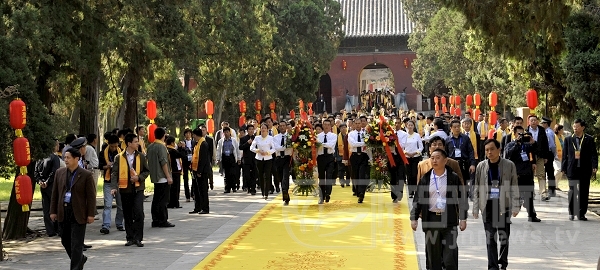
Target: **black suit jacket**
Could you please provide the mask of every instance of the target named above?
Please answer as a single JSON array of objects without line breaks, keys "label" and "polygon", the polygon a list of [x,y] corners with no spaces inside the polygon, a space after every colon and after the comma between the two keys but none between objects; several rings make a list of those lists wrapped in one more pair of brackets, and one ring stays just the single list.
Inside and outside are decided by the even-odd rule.
[{"label": "black suit jacket", "polygon": [[[191,163],[191,161],[188,161],[187,155],[189,154],[193,154],[193,150],[197,142],[196,140],[192,139],[191,142],[191,149],[187,149],[187,147],[182,149],[179,149],[181,154],[184,156],[182,159],[183,162],[185,167],[189,167],[189,166]],[[185,139],[184,142],[185,144]]]},{"label": "black suit jacket", "polygon": [[461,182],[458,176],[450,167],[446,166],[447,174],[446,210],[442,215],[442,222],[429,222],[429,193],[430,179],[433,169],[428,172],[422,177],[417,186],[413,201],[413,206],[410,215],[410,220],[418,220],[419,216],[422,218],[422,226],[423,230],[434,228],[447,228],[457,226],[460,220],[466,220],[468,216],[468,212],[469,206],[465,187]]},{"label": "black suit jacket", "polygon": [[[550,151],[549,146],[548,137],[547,137],[545,129],[541,126],[538,125],[537,130],[538,128],[538,137],[536,141],[537,143],[537,152],[535,153],[538,158],[546,159],[550,160],[554,160],[554,154]],[[525,132],[529,132],[529,125],[525,131]]]},{"label": "black suit jacket", "polygon": [[246,135],[240,139],[240,142],[239,149],[243,151],[243,155],[242,159],[244,163],[249,164],[246,162],[254,162],[255,156],[256,154],[250,150],[251,143],[248,143],[249,140],[255,138],[255,136]]},{"label": "black suit jacket", "polygon": [[213,173],[212,172],[212,167],[211,162],[212,158],[211,151],[212,147],[210,147],[210,144],[205,141],[200,145],[199,154],[200,154],[198,166],[196,173],[209,174]]},{"label": "black suit jacket", "polygon": [[580,162],[580,167],[577,167],[577,161],[575,158],[575,152],[576,140],[574,136],[565,137],[564,143],[561,170],[566,173],[567,177],[570,179],[578,177],[580,178],[584,177],[589,178],[592,173],[592,169],[597,169],[598,163],[598,155],[593,137],[587,134],[585,134],[581,143]]},{"label": "black suit jacket", "polygon": [[205,136],[205,142],[207,142],[208,152],[210,156],[210,160],[209,158],[210,164],[212,164],[215,157],[216,146],[215,141],[212,137],[208,136]]},{"label": "black suit jacket", "polygon": [[[460,134],[458,139],[456,141],[452,135],[446,139],[445,143],[446,149],[448,156],[455,160],[468,160],[472,166],[476,166],[477,164],[474,154],[474,149],[472,145],[469,137],[464,134]],[[459,158],[454,157],[455,144],[460,149],[461,153],[461,157]]]}]

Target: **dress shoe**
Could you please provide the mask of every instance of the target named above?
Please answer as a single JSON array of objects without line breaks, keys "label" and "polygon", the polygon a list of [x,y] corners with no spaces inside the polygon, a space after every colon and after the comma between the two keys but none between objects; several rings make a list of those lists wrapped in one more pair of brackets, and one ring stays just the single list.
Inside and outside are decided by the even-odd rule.
[{"label": "dress shoe", "polygon": [[330,195],[327,195],[325,198],[325,202],[327,202],[327,204],[330,200]]},{"label": "dress shoe", "polygon": [[318,204],[323,204],[324,202],[324,201],[321,197],[318,202]]},{"label": "dress shoe", "polygon": [[135,241],[135,245],[138,247],[144,247],[144,245],[141,241],[137,240],[139,241]]},{"label": "dress shoe", "polygon": [[190,202],[190,199],[186,199],[186,202]]},{"label": "dress shoe", "polygon": [[275,192],[272,190],[271,189],[270,194],[273,194]]},{"label": "dress shoe", "polygon": [[101,228],[100,231],[100,233],[106,235],[104,234],[108,234],[110,233],[109,229],[105,228]]},{"label": "dress shoe", "polygon": [[128,241],[127,241],[125,245],[126,246],[131,246],[136,242],[132,240]]},{"label": "dress shoe", "polygon": [[236,189],[232,189],[233,194],[234,193],[238,191]]},{"label": "dress shoe", "polygon": [[159,227],[159,224],[155,222],[151,222],[151,226],[152,228],[157,227]]},{"label": "dress shoe", "polygon": [[344,188],[346,186],[343,184],[341,184],[341,187]]},{"label": "dress shoe", "polygon": [[278,186],[276,189],[276,193],[280,193],[280,189]]},{"label": "dress shoe", "polygon": [[255,194],[256,196],[256,192],[250,192],[250,194],[254,196]]},{"label": "dress shoe", "polygon": [[82,259],[81,268],[82,270],[84,267],[84,266],[88,259],[88,257],[84,255]]},{"label": "dress shoe", "polygon": [[88,245],[84,244],[83,247],[87,249],[92,248],[92,245]]},{"label": "dress shoe", "polygon": [[125,228],[122,226],[118,226],[117,229],[119,231],[125,231]]},{"label": "dress shoe", "polygon": [[225,191],[225,192],[222,193],[230,193],[230,191],[228,190]]},{"label": "dress shoe", "polygon": [[393,203],[398,203],[398,199],[397,198],[393,200]]},{"label": "dress shoe", "polygon": [[209,185],[211,191],[212,189],[213,191],[214,187],[213,183],[210,183]]},{"label": "dress shoe", "polygon": [[536,217],[529,217],[528,220],[530,222],[541,222],[541,219],[540,219]]},{"label": "dress shoe", "polygon": [[200,212],[195,210],[190,212],[188,213],[190,214],[196,214]]},{"label": "dress shoe", "polygon": [[573,215],[569,215],[569,220],[572,221],[574,220],[574,216]]},{"label": "dress shoe", "polygon": [[162,228],[175,227],[175,225],[169,222],[165,222],[165,223],[160,224],[158,227]]},{"label": "dress shoe", "polygon": [[545,201],[549,201],[550,199],[550,197],[544,196],[540,198],[542,199],[540,200]]},{"label": "dress shoe", "polygon": [[551,197],[556,197],[556,192],[554,191],[549,191],[548,196]]},{"label": "dress shoe", "polygon": [[363,203],[363,199],[365,198],[359,197],[358,199],[358,203]]},{"label": "dress shoe", "polygon": [[198,214],[209,214],[209,212],[207,211],[200,210],[202,211],[198,212]]},{"label": "dress shoe", "polygon": [[284,206],[290,205],[289,204],[289,202],[288,201],[284,201]]},{"label": "dress shoe", "polygon": [[577,220],[583,221],[587,221],[588,220],[585,216],[581,216],[577,218],[579,219]]},{"label": "dress shoe", "polygon": [[268,198],[268,196],[265,196],[264,199],[267,200]]}]

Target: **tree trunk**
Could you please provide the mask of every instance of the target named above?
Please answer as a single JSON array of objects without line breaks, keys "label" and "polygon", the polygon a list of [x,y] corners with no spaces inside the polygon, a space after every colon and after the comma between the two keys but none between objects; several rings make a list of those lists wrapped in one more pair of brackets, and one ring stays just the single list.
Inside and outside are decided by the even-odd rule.
[{"label": "tree trunk", "polygon": [[121,92],[123,96],[123,101],[117,112],[115,128],[119,128],[119,129],[123,128],[124,123],[125,119],[125,113],[127,106],[127,94],[130,82],[130,78],[129,74],[126,74],[121,80],[120,84]]},{"label": "tree trunk", "polygon": [[[27,229],[30,213],[29,211],[25,212],[22,211],[22,207],[16,200],[14,184],[11,193],[10,199],[4,225],[3,235],[3,239],[8,240],[15,240],[25,238],[27,231]],[[35,191],[35,182],[33,174],[35,167],[35,162],[31,162],[27,167],[28,173],[32,180],[33,191]],[[18,168],[15,176],[15,180],[18,173]]]},{"label": "tree trunk", "polygon": [[220,126],[222,114],[224,107],[225,97],[226,99],[227,93],[227,88],[225,88],[222,94],[217,108],[216,115],[213,116],[215,123],[215,132],[220,129],[221,126]]},{"label": "tree trunk", "polygon": [[51,115],[53,114],[52,110],[52,106],[53,98],[50,92],[50,89],[47,83],[50,76],[50,74],[53,69],[48,63],[44,61],[40,61],[38,69],[38,75],[36,81],[37,92],[39,96],[41,101],[48,110]]},{"label": "tree trunk", "polygon": [[130,67],[126,76],[129,76],[130,81],[127,88],[125,99],[126,106],[124,116],[124,120],[123,127],[131,128],[133,129],[137,122],[138,113],[137,110],[138,97],[141,78],[139,72],[134,68]]},{"label": "tree trunk", "polygon": [[80,120],[79,133],[84,135],[93,134],[98,135],[98,111],[99,89],[99,83],[100,77],[97,72],[91,72],[82,75],[81,82],[81,103],[80,107],[81,109],[79,117]]}]

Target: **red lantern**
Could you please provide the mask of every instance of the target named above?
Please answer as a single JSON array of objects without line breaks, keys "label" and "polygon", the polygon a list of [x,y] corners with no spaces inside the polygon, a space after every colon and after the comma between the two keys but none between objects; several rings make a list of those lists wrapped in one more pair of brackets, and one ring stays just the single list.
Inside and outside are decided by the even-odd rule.
[{"label": "red lantern", "polygon": [[247,109],[246,102],[243,100],[239,102],[239,110],[241,114],[246,113]]},{"label": "red lantern", "polygon": [[480,113],[481,115],[481,111],[478,109],[474,109],[473,112],[473,119],[477,121],[477,118],[478,120]]},{"label": "red lantern", "polygon": [[404,64],[405,68],[408,68],[409,66],[409,62],[408,58],[405,58],[404,60]]},{"label": "red lantern", "polygon": [[207,100],[205,103],[205,110],[208,116],[209,115],[213,115],[214,113],[214,105],[212,100]]},{"label": "red lantern", "polygon": [[473,96],[469,94],[466,97],[466,104],[468,107],[472,106],[473,102]]},{"label": "red lantern", "polygon": [[534,110],[538,105],[538,97],[537,92],[533,89],[529,89],[526,93],[527,106],[531,109],[529,110]]},{"label": "red lantern", "polygon": [[245,116],[241,116],[239,117],[238,126],[242,127],[240,126],[243,126],[245,124],[245,120],[246,120]]},{"label": "red lantern", "polygon": [[307,103],[308,109],[309,116],[310,115],[312,116],[314,113],[312,109],[312,107],[313,103]]},{"label": "red lantern", "polygon": [[31,160],[30,155],[30,148],[29,144],[28,139],[23,137],[18,137],[20,138],[16,138],[13,142],[13,151],[15,162],[16,165],[22,167],[28,166]]},{"label": "red lantern", "polygon": [[434,103],[437,104],[438,104],[438,97],[436,96],[434,96]]},{"label": "red lantern", "polygon": [[153,123],[148,126],[148,140],[151,144],[152,143],[155,141],[155,130],[159,127],[155,124]]},{"label": "red lantern", "polygon": [[451,95],[449,98],[449,104],[452,105],[454,104],[455,98],[455,97]]},{"label": "red lantern", "polygon": [[346,60],[342,60],[342,66],[343,70],[346,70],[347,66],[347,64]]},{"label": "red lantern", "polygon": [[213,134],[214,132],[215,127],[214,122],[215,121],[211,118],[208,118],[206,122],[207,126],[207,130],[209,134]]},{"label": "red lantern", "polygon": [[442,110],[444,114],[445,113],[447,112],[447,107],[446,106],[442,106]]},{"label": "red lantern", "polygon": [[474,95],[474,100],[475,106],[480,106],[481,104],[481,95],[477,93],[475,94]]},{"label": "red lantern", "polygon": [[157,115],[157,105],[155,101],[151,99],[147,101],[146,110],[146,116],[151,120],[155,119]]},{"label": "red lantern", "polygon": [[258,113],[255,115],[256,121],[260,123],[260,122],[262,119],[262,117],[260,113]]},{"label": "red lantern", "polygon": [[276,105],[275,101],[272,101],[269,105],[270,110],[272,110],[272,111],[276,109]]},{"label": "red lantern", "polygon": [[490,111],[489,114],[489,120],[490,126],[495,126],[495,125],[497,121],[497,115],[495,111]]},{"label": "red lantern", "polygon": [[22,129],[25,127],[26,123],[26,106],[24,102],[20,99],[17,98],[10,103],[9,110],[10,120],[10,124],[13,129]]},{"label": "red lantern", "polygon": [[460,107],[456,107],[455,110],[455,115],[460,117],[461,115],[461,111]]},{"label": "red lantern", "polygon": [[435,104],[435,111],[439,111],[440,109],[439,104]]},{"label": "red lantern", "polygon": [[493,91],[489,94],[489,106],[491,107],[495,107],[497,104],[497,93]]},{"label": "red lantern", "polygon": [[256,100],[254,105],[256,110],[257,111],[261,111],[262,108],[262,104],[260,100]]},{"label": "red lantern", "polygon": [[456,97],[455,95],[455,105],[459,106],[461,103],[461,97],[457,95]]},{"label": "red lantern", "polygon": [[495,130],[494,128],[490,128],[488,132],[488,139],[494,139]]},{"label": "red lantern", "polygon": [[276,121],[277,119],[277,114],[275,112],[271,112],[270,115],[271,119],[273,120],[271,121]]},{"label": "red lantern", "polygon": [[304,102],[301,100],[299,100],[299,108],[301,111],[304,110]]},{"label": "red lantern", "polygon": [[295,113],[295,112],[296,111],[292,110],[290,112],[290,117],[291,119],[295,119],[295,115],[296,117]]},{"label": "red lantern", "polygon": [[32,202],[33,194],[33,189],[31,179],[28,175],[20,175],[16,177],[15,182],[15,193],[17,202],[22,206],[23,213],[29,211],[29,206]]},{"label": "red lantern", "polygon": [[443,96],[441,98],[441,104],[444,105],[446,104],[446,98],[447,97]]}]

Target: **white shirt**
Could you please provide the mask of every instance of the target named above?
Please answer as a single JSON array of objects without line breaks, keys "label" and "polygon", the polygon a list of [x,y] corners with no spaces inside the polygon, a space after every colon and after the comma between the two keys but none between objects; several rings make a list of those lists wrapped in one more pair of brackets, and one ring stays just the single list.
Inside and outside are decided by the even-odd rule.
[{"label": "white shirt", "polygon": [[359,138],[360,131],[356,130],[354,130],[349,133],[348,134],[348,140],[349,148],[350,152],[356,152],[359,147],[363,153],[364,151],[364,145],[365,147],[364,137],[361,133],[360,137],[360,141],[358,140]]},{"label": "white shirt", "polygon": [[398,138],[398,143],[399,141],[400,146],[404,148],[404,146],[406,143],[408,137],[408,133],[405,131],[401,129],[396,131],[396,134]]},{"label": "white shirt", "polygon": [[[277,157],[282,156],[280,151],[284,151],[283,156],[291,156],[293,151],[293,147],[288,147],[286,148],[285,146],[287,142],[287,132],[284,134],[280,133],[276,135],[273,139],[275,146],[275,152]],[[284,141],[282,145],[282,142],[281,144],[282,136]]]},{"label": "white shirt", "polygon": [[538,126],[538,128],[534,130],[533,128],[529,127],[529,132],[533,134],[532,135],[533,138],[537,143],[538,139],[538,134],[540,129]]},{"label": "white shirt", "polygon": [[[269,136],[268,136],[264,138],[261,136],[256,136],[253,141],[250,147],[250,150],[255,153],[256,153],[255,158],[255,159],[260,160],[270,160],[272,159],[272,155],[275,151],[275,145],[273,139],[273,137]],[[268,153],[265,155],[260,154],[259,151],[264,151]]]},{"label": "white shirt", "polygon": [[420,135],[416,132],[415,132],[411,135],[407,136],[405,144],[402,145],[403,148],[405,153],[415,153],[419,154],[416,156],[420,156],[420,155],[423,150],[423,144]]},{"label": "white shirt", "polygon": [[91,167],[92,168],[98,169],[99,163],[99,161],[97,153],[94,147],[90,145],[85,145],[86,149],[85,160],[89,162],[89,164]]},{"label": "white shirt", "polygon": [[432,137],[437,136],[441,137],[444,141],[445,141],[448,136],[443,130],[440,129],[436,131],[428,136],[427,135],[424,139],[425,141],[429,141]]},{"label": "white shirt", "polygon": [[[326,132],[322,132],[318,134],[317,135],[317,141],[323,144],[317,149],[317,155],[325,154],[324,153],[324,149],[327,149],[327,154],[334,154],[335,152],[335,147],[337,143],[337,137],[334,133],[330,132],[326,134],[324,133]],[[327,140],[326,144],[324,141],[326,136]]]},{"label": "white shirt", "polygon": [[[430,182],[429,189],[429,211],[436,212],[444,212],[446,209],[438,209],[435,207],[438,196],[445,200],[447,189],[447,170],[440,176],[436,175],[434,170],[431,170]],[[437,188],[436,186],[437,183]]]}]

